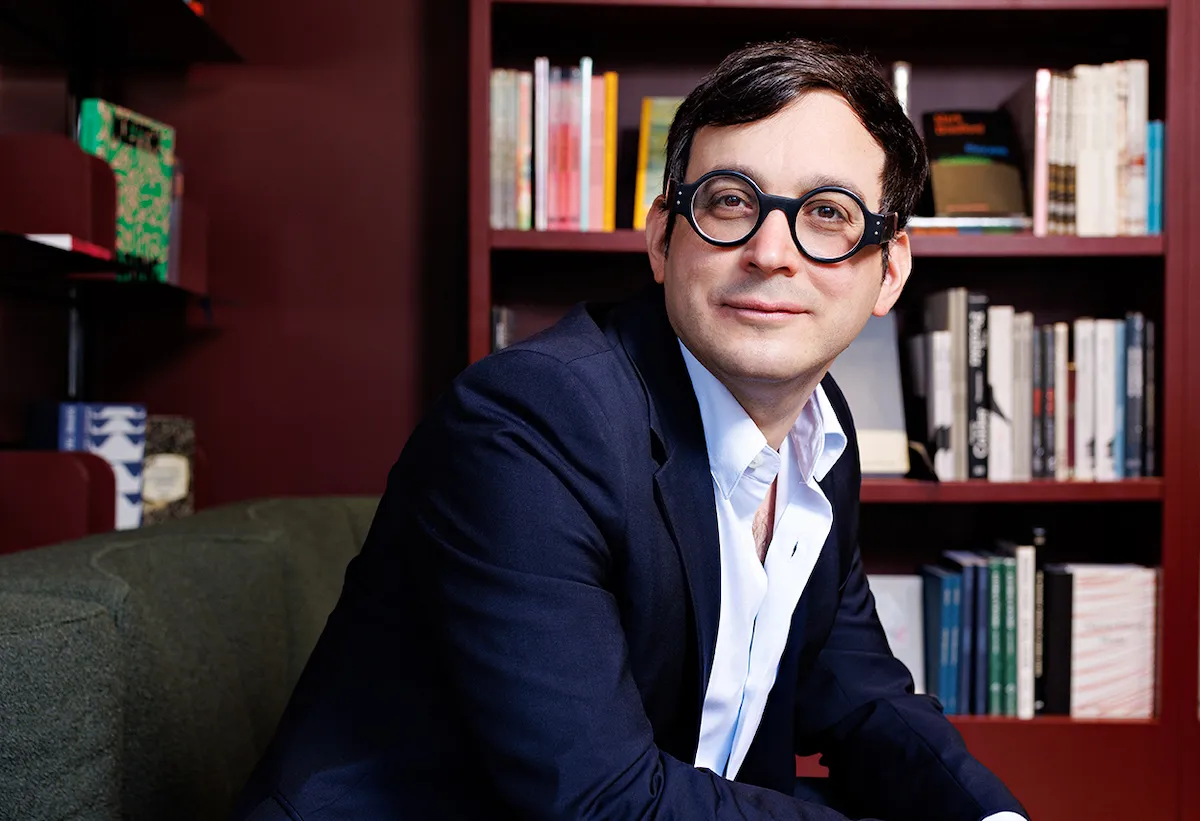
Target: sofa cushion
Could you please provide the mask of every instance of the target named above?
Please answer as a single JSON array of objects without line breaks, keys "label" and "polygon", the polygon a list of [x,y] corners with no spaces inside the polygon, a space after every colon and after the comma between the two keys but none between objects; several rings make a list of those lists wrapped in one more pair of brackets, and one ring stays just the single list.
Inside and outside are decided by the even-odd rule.
[{"label": "sofa cushion", "polygon": [[97,603],[58,597],[0,593],[0,809],[0,820],[91,821],[120,818],[121,703],[122,699],[117,630],[107,609]]},{"label": "sofa cushion", "polygon": [[223,818],[268,742],[299,675],[340,592],[345,566],[360,548],[361,519],[373,513],[374,500],[288,499],[248,502],[205,511],[188,518],[134,531],[117,532],[0,558],[0,589],[70,596],[102,605],[109,611],[119,634],[124,681],[123,813],[128,820]]}]

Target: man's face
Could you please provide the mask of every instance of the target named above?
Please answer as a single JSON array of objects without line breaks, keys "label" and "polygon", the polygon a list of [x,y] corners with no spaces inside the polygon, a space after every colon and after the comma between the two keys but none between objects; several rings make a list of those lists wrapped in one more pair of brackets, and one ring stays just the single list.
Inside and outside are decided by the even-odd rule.
[{"label": "man's face", "polygon": [[[781,383],[798,386],[820,378],[839,353],[858,335],[871,314],[885,315],[899,295],[911,265],[907,236],[902,233],[890,248],[888,269],[884,276],[879,246],[869,246],[850,259],[834,264],[815,263],[803,255],[795,245],[785,213],[772,211],[754,236],[741,246],[720,248],[703,241],[682,218],[675,220],[668,254],[662,253],[667,215],[655,207],[648,216],[648,244],[655,280],[664,285],[668,315],[676,332],[696,358],[728,386]],[[715,169],[740,169],[749,175],[765,193],[797,197],[822,184],[838,184],[859,194],[869,209],[879,212],[884,153],[841,96],[828,91],[809,93],[766,120],[736,126],[703,128],[694,136],[685,183]]]}]

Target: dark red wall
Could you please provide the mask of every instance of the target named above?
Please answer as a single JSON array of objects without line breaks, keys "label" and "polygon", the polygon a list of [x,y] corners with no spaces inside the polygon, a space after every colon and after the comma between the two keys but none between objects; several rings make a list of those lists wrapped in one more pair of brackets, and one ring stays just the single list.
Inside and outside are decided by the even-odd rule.
[{"label": "dark red wall", "polygon": [[465,2],[461,0],[362,0],[332,4],[323,0],[212,0],[209,19],[246,59],[245,65],[194,67],[185,81],[131,83],[130,101],[177,127],[179,154],[185,164],[187,193],[208,210],[208,283],[214,299],[215,328],[182,334],[176,318],[130,322],[105,330],[104,353],[93,374],[114,398],[144,400],[153,411],[193,415],[203,457],[203,499],[211,504],[270,494],[381,493],[390,466],[430,398],[465,364],[465,215],[459,210],[466,190]]}]

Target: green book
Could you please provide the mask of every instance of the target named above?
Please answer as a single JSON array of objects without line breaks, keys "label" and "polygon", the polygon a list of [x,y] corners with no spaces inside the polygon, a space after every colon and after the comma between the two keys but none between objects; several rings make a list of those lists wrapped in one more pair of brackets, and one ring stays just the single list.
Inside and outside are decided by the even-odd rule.
[{"label": "green book", "polygon": [[77,139],[83,150],[106,161],[113,170],[116,180],[117,196],[116,257],[119,262],[139,268],[151,278],[161,282],[166,282],[171,219],[172,184],[175,162],[175,131],[171,126],[98,98],[88,98],[81,101]]},{"label": "green book", "polygon": [[1003,562],[1003,557],[992,555],[987,556],[989,579],[988,686],[988,714],[994,716],[1004,715],[1005,646],[1005,576]]},{"label": "green book", "polygon": [[1003,557],[1004,577],[1004,688],[1004,705],[1003,716],[1017,717],[1017,594],[1016,559],[1012,557]]}]

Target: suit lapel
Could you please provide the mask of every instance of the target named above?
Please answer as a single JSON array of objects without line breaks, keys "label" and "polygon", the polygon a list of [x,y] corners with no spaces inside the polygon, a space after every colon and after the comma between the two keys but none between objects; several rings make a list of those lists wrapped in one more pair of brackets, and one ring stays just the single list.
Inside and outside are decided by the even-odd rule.
[{"label": "suit lapel", "polygon": [[[720,609],[721,577],[718,530],[711,475],[700,411],[675,335],[666,315],[661,287],[651,287],[646,294],[628,305],[615,322],[620,339],[647,393],[654,458],[660,463],[654,478],[657,504],[683,564],[696,623],[698,654],[700,664],[698,706],[702,704],[712,666]],[[697,710],[694,741],[698,740],[700,714]]]}]

